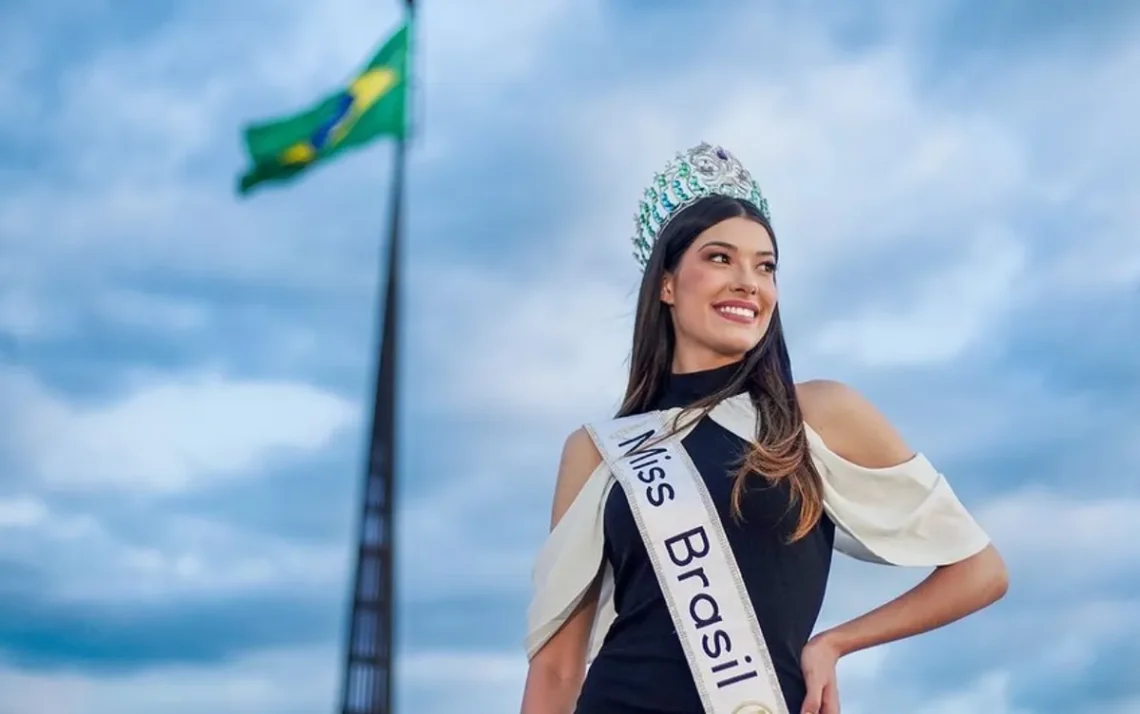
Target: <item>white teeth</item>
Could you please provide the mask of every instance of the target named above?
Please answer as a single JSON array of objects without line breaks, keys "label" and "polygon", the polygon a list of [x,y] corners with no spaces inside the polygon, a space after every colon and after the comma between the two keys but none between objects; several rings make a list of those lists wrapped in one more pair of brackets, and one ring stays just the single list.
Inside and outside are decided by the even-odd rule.
[{"label": "white teeth", "polygon": [[755,318],[756,312],[751,309],[733,306],[726,306],[717,308],[719,312],[741,316],[750,319]]}]

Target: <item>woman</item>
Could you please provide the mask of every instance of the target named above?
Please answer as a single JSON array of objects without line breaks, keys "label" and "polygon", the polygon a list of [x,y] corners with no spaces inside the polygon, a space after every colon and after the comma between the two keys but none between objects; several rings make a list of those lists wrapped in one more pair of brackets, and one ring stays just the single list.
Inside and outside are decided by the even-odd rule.
[{"label": "woman", "polygon": [[[1006,568],[989,540],[924,456],[913,453],[879,412],[850,388],[828,380],[794,384],[779,316],[776,278],[778,252],[765,201],[747,171],[724,149],[701,144],[671,161],[648,189],[636,221],[635,255],[644,268],[635,323],[629,382],[618,419],[577,430],[565,443],[555,491],[551,533],[538,559],[528,633],[529,665],[522,714],[839,714],[836,662],[846,654],[942,626],[997,601],[1007,590]],[[833,547],[868,561],[936,567],[933,573],[910,592],[848,623],[811,635],[823,600]]]}]

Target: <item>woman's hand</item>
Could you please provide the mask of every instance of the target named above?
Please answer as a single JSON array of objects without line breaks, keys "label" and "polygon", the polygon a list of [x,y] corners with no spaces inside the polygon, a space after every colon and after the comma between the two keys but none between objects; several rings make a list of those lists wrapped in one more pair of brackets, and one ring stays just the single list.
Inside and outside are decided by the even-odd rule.
[{"label": "woman's hand", "polygon": [[841,652],[824,633],[811,638],[803,650],[801,656],[801,665],[806,685],[806,695],[801,714],[840,714],[836,668]]}]

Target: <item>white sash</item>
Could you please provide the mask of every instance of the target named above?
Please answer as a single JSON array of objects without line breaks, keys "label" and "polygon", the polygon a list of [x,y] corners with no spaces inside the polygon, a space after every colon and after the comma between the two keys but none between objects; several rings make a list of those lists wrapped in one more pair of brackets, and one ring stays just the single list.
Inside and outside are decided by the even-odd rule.
[{"label": "white sash", "polygon": [[658,579],[707,714],[788,714],[787,707],[759,624],[717,512],[700,475],[676,434],[661,439],[668,429],[661,413],[653,412],[586,426],[600,453],[624,491]]}]

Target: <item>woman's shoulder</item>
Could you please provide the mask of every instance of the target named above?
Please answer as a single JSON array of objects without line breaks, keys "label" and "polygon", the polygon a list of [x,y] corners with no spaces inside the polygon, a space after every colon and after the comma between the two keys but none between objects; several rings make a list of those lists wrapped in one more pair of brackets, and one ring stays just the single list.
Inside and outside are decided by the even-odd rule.
[{"label": "woman's shoulder", "polygon": [[574,431],[566,438],[562,451],[556,480],[552,518],[552,526],[556,524],[574,501],[594,472],[602,464],[602,458],[586,428],[580,427]]},{"label": "woman's shoulder", "polygon": [[912,458],[914,454],[901,435],[880,410],[854,388],[835,380],[817,379],[796,384],[797,398],[806,423],[818,434],[829,449],[850,462],[868,468],[883,468],[899,464]]},{"label": "woman's shoulder", "polygon": [[585,426],[581,426],[570,433],[565,440],[562,451],[562,461],[564,466],[568,465],[572,471],[579,472],[584,471],[588,474],[602,461],[601,456]]}]

